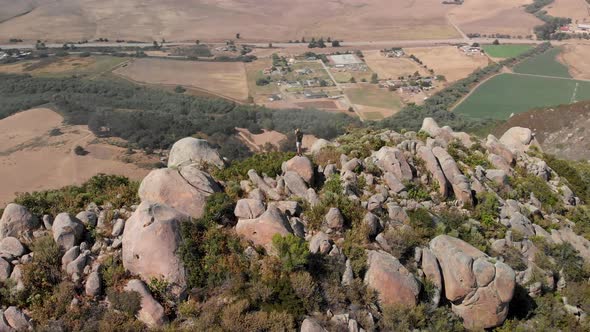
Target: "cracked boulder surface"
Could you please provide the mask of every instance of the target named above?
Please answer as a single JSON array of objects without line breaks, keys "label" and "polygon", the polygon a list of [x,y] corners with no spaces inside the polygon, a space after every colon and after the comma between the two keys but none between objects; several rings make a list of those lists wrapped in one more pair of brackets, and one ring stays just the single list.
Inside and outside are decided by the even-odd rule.
[{"label": "cracked boulder surface", "polygon": [[142,182],[139,189],[139,196],[142,202],[158,203],[167,205],[181,212],[194,218],[201,218],[204,213],[207,197],[217,192],[222,191],[218,183],[208,174],[200,170],[197,165],[189,165],[178,169],[168,168],[154,170],[147,175]]},{"label": "cracked boulder surface", "polygon": [[149,283],[152,278],[163,279],[169,283],[172,294],[181,298],[186,289],[186,282],[185,269],[181,259],[177,254],[181,242],[180,223],[189,220],[188,216],[176,210],[162,204],[143,202],[126,222],[122,240],[122,258],[125,269],[134,275],[138,275],[143,280]]},{"label": "cracked boulder surface", "polygon": [[515,271],[507,265],[501,262],[493,260],[484,253],[462,240],[445,235],[441,235],[430,241],[430,249],[438,260],[442,273],[445,297],[452,303],[452,310],[463,319],[466,328],[471,329],[491,328],[499,325],[506,319],[509,303],[513,296],[516,283]]}]

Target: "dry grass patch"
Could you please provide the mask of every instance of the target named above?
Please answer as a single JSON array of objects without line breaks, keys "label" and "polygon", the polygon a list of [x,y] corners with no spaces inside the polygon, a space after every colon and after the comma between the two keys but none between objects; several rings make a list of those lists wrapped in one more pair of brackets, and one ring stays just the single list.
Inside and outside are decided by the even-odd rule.
[{"label": "dry grass patch", "polygon": [[[21,112],[4,119],[0,120],[0,185],[0,207],[13,199],[15,192],[26,192],[59,188],[67,185],[80,184],[99,173],[123,175],[140,181],[149,171],[133,164],[124,162],[125,154],[125,149],[97,142],[95,136],[84,126],[63,126],[63,118],[58,114],[48,109],[33,109],[28,111]],[[137,160],[143,156],[146,163],[153,163],[157,161],[157,157],[146,157],[137,152],[132,159]],[[90,153],[84,156],[77,156],[73,151],[76,146],[81,146]],[[50,136],[51,129],[59,129],[59,133]]]},{"label": "dry grass patch", "polygon": [[570,75],[575,78],[582,79],[590,79],[590,57],[588,56],[590,53],[590,44],[569,44],[562,47],[563,51],[558,55],[557,59],[562,63],[568,67]]},{"label": "dry grass patch", "polygon": [[449,82],[455,81],[466,77],[477,69],[487,66],[488,62],[488,58],[484,55],[475,55],[471,56],[464,54],[459,48],[452,46],[440,46],[438,47],[428,47],[406,48],[405,52],[409,55],[413,54],[438,75],[444,75]]},{"label": "dry grass patch", "polygon": [[544,8],[548,13],[549,15],[557,17],[564,17],[571,18],[573,22],[577,22],[581,23],[590,21],[590,5],[584,0],[556,0]]},{"label": "dry grass patch", "polygon": [[365,61],[372,70],[378,74],[380,78],[387,79],[396,79],[401,76],[413,75],[417,71],[422,75],[428,75],[428,73],[425,69],[409,58],[390,58],[382,55],[380,51],[376,50],[368,51],[363,52],[365,56]]},{"label": "dry grass patch", "polygon": [[220,96],[245,101],[248,97],[248,88],[245,69],[243,62],[210,62],[188,61],[157,59],[136,59],[125,66],[117,69],[113,72],[116,74],[136,82],[169,86],[174,86],[178,85],[201,89]]}]

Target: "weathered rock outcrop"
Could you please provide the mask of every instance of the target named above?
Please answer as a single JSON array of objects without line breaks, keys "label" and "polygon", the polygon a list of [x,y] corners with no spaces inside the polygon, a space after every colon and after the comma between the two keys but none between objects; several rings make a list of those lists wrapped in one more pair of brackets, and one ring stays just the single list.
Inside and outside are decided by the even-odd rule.
[{"label": "weathered rock outcrop", "polygon": [[314,179],[314,170],[313,165],[310,160],[306,157],[302,156],[296,156],[284,163],[282,169],[284,173],[291,171],[297,173],[306,183],[311,184]]},{"label": "weathered rock outcrop", "polygon": [[490,328],[502,324],[508,313],[508,305],[513,296],[515,285],[515,274],[512,268],[501,262],[494,262],[485,254],[464,241],[445,235],[441,235],[430,241],[430,249],[437,259],[442,271],[445,295],[447,299],[453,303],[452,307],[453,311],[463,318],[465,326],[470,329]]},{"label": "weathered rock outcrop", "polygon": [[16,237],[18,238],[38,227],[39,223],[38,219],[31,214],[25,207],[14,203],[9,203],[6,207],[0,220],[0,239],[9,236]]},{"label": "weathered rock outcrop", "polygon": [[181,241],[180,234],[180,223],[188,220],[187,216],[165,205],[143,202],[126,222],[122,243],[122,258],[125,269],[148,282],[151,278],[164,279],[171,285],[172,293],[178,297],[182,297],[186,289],[186,280],[185,271],[182,261],[178,255],[179,246]]},{"label": "weathered rock outcrop", "polygon": [[528,151],[529,147],[534,146],[540,148],[540,146],[534,137],[534,135],[531,130],[527,128],[517,127],[512,127],[503,134],[499,141],[503,144],[514,153],[522,153]]},{"label": "weathered rock outcrop", "polygon": [[217,150],[210,146],[206,140],[187,137],[176,142],[172,147],[169,154],[168,163],[168,167],[175,167],[186,166],[192,164],[205,164],[215,166],[219,168],[223,167],[224,163]]},{"label": "weathered rock outcrop", "polygon": [[431,150],[439,162],[446,178],[450,183],[454,192],[456,199],[466,204],[473,204],[473,198],[469,181],[460,171],[454,159],[450,156],[446,150],[440,147],[435,147]]},{"label": "weathered rock outcrop", "polygon": [[272,251],[272,239],[275,234],[279,234],[284,236],[292,232],[291,227],[288,221],[278,208],[272,205],[267,207],[267,211],[258,218],[254,219],[240,219],[237,224],[236,229],[237,234],[252,242],[256,245],[264,246],[268,251]]},{"label": "weathered rock outcrop", "polygon": [[61,213],[56,217],[52,227],[53,237],[56,243],[62,248],[66,251],[78,244],[79,244],[82,238],[84,230],[84,226],[79,220],[72,216],[66,213]]},{"label": "weathered rock outcrop", "polygon": [[158,203],[167,205],[177,210],[194,218],[199,218],[203,216],[207,197],[216,192],[220,192],[221,189],[214,179],[208,174],[200,170],[194,164],[177,169],[169,168],[153,170],[145,177],[140,186],[139,191],[139,196],[142,202]]},{"label": "weathered rock outcrop", "polygon": [[449,184],[441,167],[438,161],[432,151],[430,147],[423,146],[418,149],[418,156],[422,159],[427,170],[431,175],[438,187],[438,191],[441,196],[445,198],[448,197],[449,193],[448,188],[449,188]]},{"label": "weathered rock outcrop", "polygon": [[403,305],[415,306],[420,292],[420,286],[415,278],[396,258],[384,251],[367,251],[367,263],[368,267],[364,281],[368,286],[378,292],[380,301],[382,305],[402,304]]},{"label": "weathered rock outcrop", "polygon": [[244,219],[253,219],[258,217],[264,213],[265,209],[265,205],[261,200],[253,199],[239,199],[234,210],[234,214],[237,218]]},{"label": "weathered rock outcrop", "polygon": [[399,148],[386,147],[382,147],[379,151],[375,152],[374,155],[377,161],[377,165],[385,172],[390,172],[394,174],[398,179],[402,181],[407,180],[411,180],[413,177],[413,172],[405,157],[403,153]]},{"label": "weathered rock outcrop", "polygon": [[166,319],[162,305],[155,300],[144,283],[140,280],[134,279],[133,280],[129,280],[125,288],[125,291],[134,291],[140,294],[141,300],[141,308],[137,314],[137,318],[149,327],[153,328],[161,326],[166,322]]}]

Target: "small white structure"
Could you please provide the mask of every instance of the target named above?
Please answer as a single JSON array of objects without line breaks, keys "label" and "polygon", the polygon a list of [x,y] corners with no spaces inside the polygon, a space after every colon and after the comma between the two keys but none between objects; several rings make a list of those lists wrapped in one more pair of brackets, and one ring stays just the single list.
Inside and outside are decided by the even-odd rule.
[{"label": "small white structure", "polygon": [[352,66],[356,65],[363,64],[363,61],[360,59],[354,54],[341,54],[339,55],[332,55],[328,57],[331,63],[336,66],[338,67],[347,66]]}]

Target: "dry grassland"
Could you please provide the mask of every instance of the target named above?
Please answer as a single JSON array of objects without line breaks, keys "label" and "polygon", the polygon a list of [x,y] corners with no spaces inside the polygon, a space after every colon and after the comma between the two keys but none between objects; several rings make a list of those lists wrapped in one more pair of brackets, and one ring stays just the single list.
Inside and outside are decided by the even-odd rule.
[{"label": "dry grassland", "polygon": [[563,46],[563,50],[557,58],[558,60],[567,66],[572,77],[579,79],[590,79],[590,44],[570,44]]},{"label": "dry grassland", "polygon": [[464,78],[478,68],[485,67],[488,63],[488,58],[484,55],[468,56],[456,47],[452,46],[441,46],[439,47],[430,47],[408,48],[404,49],[408,55],[414,54],[418,58],[429,68],[433,69],[437,75],[444,75],[449,82]]},{"label": "dry grassland", "polygon": [[584,0],[556,0],[546,7],[548,14],[553,16],[560,17],[566,17],[571,18],[573,22],[577,22],[581,23],[590,21],[590,5]]},{"label": "dry grassland", "polygon": [[367,51],[363,52],[365,56],[365,61],[372,71],[378,74],[379,78],[386,79],[396,79],[401,76],[413,75],[417,71],[423,75],[429,75],[426,70],[410,59],[406,58],[389,58],[380,54],[380,51],[374,50],[372,51]]}]

